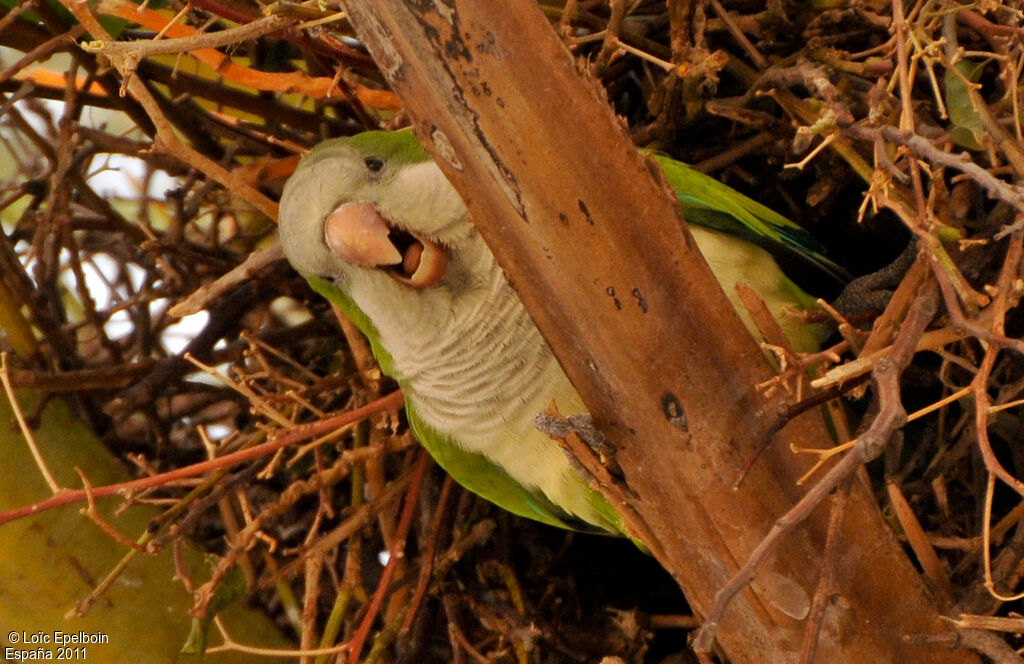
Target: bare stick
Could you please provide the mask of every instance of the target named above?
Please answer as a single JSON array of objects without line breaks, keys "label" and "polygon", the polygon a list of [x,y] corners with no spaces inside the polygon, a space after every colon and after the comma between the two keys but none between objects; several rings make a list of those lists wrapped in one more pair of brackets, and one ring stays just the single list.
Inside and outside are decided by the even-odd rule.
[{"label": "bare stick", "polygon": [[202,474],[215,469],[232,465],[264,455],[363,418],[373,413],[400,407],[403,398],[401,391],[396,391],[363,407],[308,425],[301,426],[277,439],[254,447],[172,471],[131,481],[98,487],[89,491],[83,490],[61,490],[50,498],[21,508],[0,512],[0,526],[11,521],[61,506],[93,498],[116,495],[126,491],[139,490],[163,485],[175,480]]},{"label": "bare stick", "polygon": [[204,33],[189,37],[154,40],[141,40],[125,42],[98,40],[81,44],[83,50],[104,55],[112,59],[125,58],[136,63],[143,58],[153,56],[183,53],[202,48],[214,48],[228,45],[280,31],[293,25],[298,22],[298,18],[279,15],[270,15],[239,26],[211,33]]}]

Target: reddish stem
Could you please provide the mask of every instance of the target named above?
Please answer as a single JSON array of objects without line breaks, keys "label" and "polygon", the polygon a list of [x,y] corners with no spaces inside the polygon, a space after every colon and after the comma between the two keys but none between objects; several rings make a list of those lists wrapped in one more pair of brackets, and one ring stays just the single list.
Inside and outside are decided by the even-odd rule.
[{"label": "reddish stem", "polygon": [[356,664],[374,621],[389,587],[399,560],[403,557],[406,540],[418,502],[417,498],[425,471],[429,467],[430,457],[426,451],[421,449],[409,485],[392,547],[389,551],[389,557],[377,588],[365,615],[356,633],[349,643],[349,664]]},{"label": "reddish stem", "polygon": [[100,498],[131,491],[137,491],[167,484],[174,481],[202,474],[216,469],[233,465],[256,458],[360,420],[374,413],[396,408],[402,404],[403,395],[400,389],[388,395],[359,408],[307,425],[301,426],[276,439],[260,445],[210,460],[159,474],[130,481],[88,489],[61,489],[49,498],[33,504],[0,513],[0,525],[61,506],[94,498]]}]

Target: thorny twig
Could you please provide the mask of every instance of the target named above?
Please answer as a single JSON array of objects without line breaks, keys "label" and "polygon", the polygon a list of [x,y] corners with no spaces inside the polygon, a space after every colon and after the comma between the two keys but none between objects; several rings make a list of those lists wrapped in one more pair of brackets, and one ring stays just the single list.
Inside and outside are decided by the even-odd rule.
[{"label": "thorny twig", "polygon": [[[212,160],[189,147],[180,140],[165,116],[156,98],[146,85],[134,74],[135,62],[130,59],[120,59],[113,64],[119,69],[128,90],[147,111],[157,131],[157,137],[161,148],[166,150],[186,163],[209,175],[221,184],[251,203],[272,219],[277,219],[277,205],[252,186],[240,180],[237,176]],[[94,37],[107,41],[112,41],[110,34],[105,30],[87,6],[70,0],[65,0],[65,6],[85,26]]]},{"label": "thorny twig", "polygon": [[[992,196],[1013,206],[1020,214],[1024,215],[1024,188],[999,179],[977,164],[968,153],[955,154],[940,149],[924,137],[889,126],[885,126],[873,131],[862,127],[852,126],[843,130],[849,135],[868,140],[875,140],[880,136],[894,143],[906,146],[917,156],[934,164],[954,168],[971,176],[972,180],[985,189]],[[1024,221],[1018,221],[1012,226],[1008,226],[995,235],[995,239],[1001,239],[1020,226]]]},{"label": "thorny twig", "polygon": [[330,431],[382,409],[394,408],[402,403],[402,394],[398,391],[362,408],[298,428],[289,433],[262,445],[168,472],[161,475],[110,485],[81,490],[61,489],[52,497],[21,508],[0,512],[0,525],[22,517],[80,501],[116,495],[126,491],[140,490],[163,485],[179,479],[203,474],[218,468],[235,465],[270,453],[311,437]]}]

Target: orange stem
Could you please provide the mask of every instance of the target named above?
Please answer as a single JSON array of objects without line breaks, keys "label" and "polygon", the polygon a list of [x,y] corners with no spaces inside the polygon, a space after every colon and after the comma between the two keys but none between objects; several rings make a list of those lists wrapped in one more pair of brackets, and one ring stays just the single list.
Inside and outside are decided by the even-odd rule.
[{"label": "orange stem", "polygon": [[233,465],[271,453],[277,450],[325,433],[360,420],[374,413],[399,407],[404,399],[400,389],[357,409],[310,424],[301,426],[269,442],[207,461],[195,464],[156,475],[135,480],[88,489],[62,489],[49,498],[33,504],[0,513],[0,525],[58,507],[92,498],[101,498],[129,491],[136,491],[164,485],[174,481],[202,474],[216,469]]},{"label": "orange stem", "polygon": [[[300,71],[288,72],[265,72],[236,64],[226,55],[214,48],[200,48],[189,51],[190,55],[212,69],[219,75],[235,84],[257,90],[302,94],[317,99],[343,96],[331,77],[314,77]],[[120,3],[106,3],[101,7],[104,14],[116,16],[160,32],[167,38],[179,39],[197,36],[200,32],[193,27],[180,23],[169,23],[170,17],[158,11]],[[367,106],[381,110],[398,110],[403,107],[396,95],[389,91],[372,89],[353,81],[350,86],[361,102]]]},{"label": "orange stem", "polygon": [[421,449],[406,494],[403,509],[386,565],[377,588],[365,615],[355,635],[349,643],[349,664],[357,664],[363,646],[389,587],[399,560],[403,557],[406,540],[411,524],[416,505],[422,479],[429,465],[430,457],[426,450]]}]

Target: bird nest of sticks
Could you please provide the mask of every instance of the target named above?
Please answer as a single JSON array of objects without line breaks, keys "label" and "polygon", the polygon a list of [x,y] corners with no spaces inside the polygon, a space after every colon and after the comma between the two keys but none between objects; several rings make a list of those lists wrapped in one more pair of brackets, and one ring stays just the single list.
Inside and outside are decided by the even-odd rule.
[{"label": "bird nest of sticks", "polygon": [[[96,534],[130,558],[175,551],[177,580],[161,579],[182,595],[211,647],[259,656],[217,617],[227,586],[311,661],[483,662],[696,661],[686,637],[699,624],[674,581],[630,541],[561,531],[511,516],[459,487],[429,460],[408,430],[393,383],[378,370],[365,339],[289,268],[275,248],[276,201],[300,154],[323,138],[407,125],[410,117],[337,3],[200,0],[135,3],[123,0],[0,1],[0,176],[0,334],[5,392],[26,434],[46,424],[49,404],[61,400],[119,462],[123,477],[102,485],[85,467],[24,505],[1,502],[0,525],[37,519],[22,509],[116,504],[118,514],[147,509],[147,528],[124,532],[116,515],[88,509]],[[881,274],[853,312],[834,311],[831,347],[811,357],[781,352],[783,371],[763,391],[784,390],[813,373],[813,390],[792,393],[793,404],[827,391],[838,436],[851,441],[894,407],[904,411],[867,474],[893,531],[967,644],[997,661],[1017,661],[1019,585],[1024,567],[1023,344],[1021,337],[1024,146],[1019,78],[1024,62],[1024,20],[1012,3],[880,2],[570,0],[540,7],[584,72],[598,80],[635,142],[688,162],[801,224],[853,275]],[[886,388],[866,378],[894,351],[906,359]],[[61,478],[59,446],[39,455],[35,474]],[[185,545],[214,556],[197,572],[179,562]],[[909,269],[884,270],[910,245]],[[22,480],[0,472],[0,495]],[[85,615],[102,593],[76,606]]]}]

